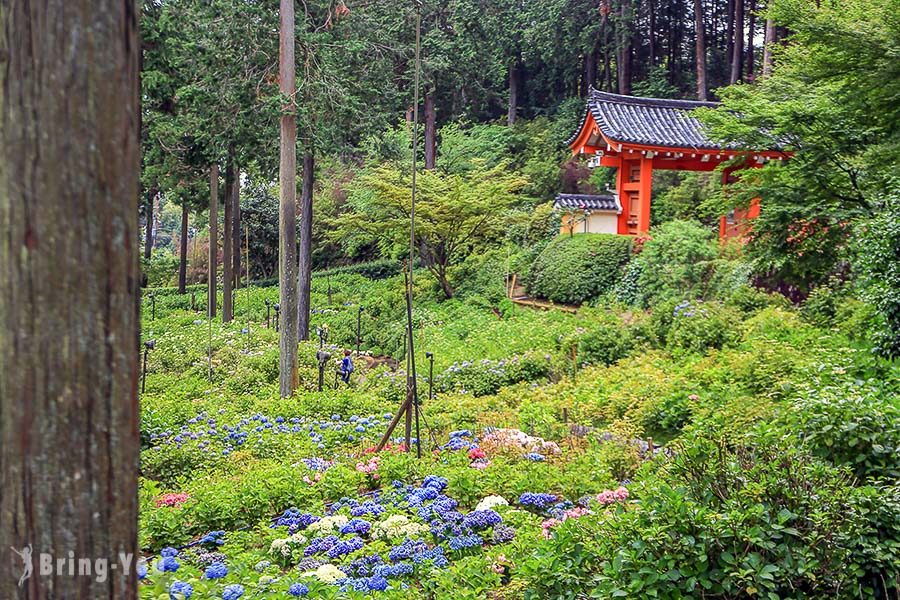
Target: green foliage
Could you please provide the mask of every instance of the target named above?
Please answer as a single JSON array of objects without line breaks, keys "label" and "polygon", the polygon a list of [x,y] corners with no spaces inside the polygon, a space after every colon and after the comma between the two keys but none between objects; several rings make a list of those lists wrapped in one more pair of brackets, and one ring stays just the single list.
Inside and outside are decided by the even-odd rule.
[{"label": "green foliage", "polygon": [[627,237],[608,234],[578,234],[573,236],[559,236],[548,245],[535,260],[530,273],[529,292],[535,296],[563,303],[580,303],[595,298],[608,291],[621,279],[624,267],[630,259],[631,241]]},{"label": "green foliage", "polygon": [[[437,171],[424,171],[419,175],[416,211],[416,234],[419,256],[438,282],[445,297],[450,298],[455,293],[449,282],[449,267],[477,249],[496,243],[504,232],[504,213],[516,200],[516,193],[525,182],[511,173],[501,164],[489,169],[479,169],[460,174],[444,174]],[[385,255],[403,256],[409,249],[409,223],[411,204],[409,176],[391,165],[382,165],[363,175],[356,181],[348,203],[350,209],[337,219],[335,234],[349,248],[375,240]]]},{"label": "green foliage", "polygon": [[717,136],[746,149],[782,148],[792,153],[786,162],[773,161],[759,169],[744,171],[740,182],[728,186],[728,194],[718,195],[717,210],[722,215],[736,204],[746,207],[753,197],[763,198],[761,215],[754,223],[748,250],[759,271],[806,291],[841,269],[848,240],[855,226],[882,211],[884,192],[895,188],[894,178],[900,150],[897,140],[899,82],[897,61],[892,59],[900,48],[900,31],[896,24],[896,4],[890,0],[852,0],[838,4],[809,4],[800,0],[780,0],[767,7],[767,15],[791,32],[788,43],[777,46],[773,74],[750,85],[731,86],[718,91],[724,102],[722,109],[702,115]]},{"label": "green foliage", "polygon": [[654,190],[658,192],[652,200],[651,211],[651,223],[654,228],[660,224],[673,220],[687,220],[698,221],[702,220],[706,223],[717,222],[718,215],[708,209],[706,205],[707,200],[714,195],[718,187],[719,178],[714,174],[702,172],[664,172],[654,175]]},{"label": "green foliage", "polygon": [[164,249],[156,249],[151,255],[151,259],[141,258],[141,273],[146,279],[146,287],[156,287],[167,286],[171,284],[178,267],[178,258],[171,251]]},{"label": "green foliage", "polygon": [[678,96],[679,90],[670,83],[668,74],[665,68],[661,66],[650,68],[648,76],[644,80],[634,83],[632,89],[633,94],[637,96],[656,98],[674,98]]},{"label": "green foliage", "polygon": [[579,365],[589,365],[593,364],[610,365],[629,355],[635,344],[631,328],[625,325],[620,316],[604,311],[599,318],[590,319],[591,325],[584,333],[580,333],[575,336],[574,343],[577,349],[577,357]]},{"label": "green foliage", "polygon": [[821,458],[838,466],[848,466],[860,479],[881,478],[892,480],[900,479],[900,408],[893,397],[873,389],[850,387],[841,388],[829,387],[811,391],[796,402],[789,417],[789,421],[807,448]]},{"label": "green foliage", "polygon": [[720,349],[726,345],[737,341],[738,337],[737,329],[741,316],[717,303],[683,301],[674,307],[672,321],[666,335],[666,340],[669,347],[675,351],[705,353],[711,349]]},{"label": "green foliage", "polygon": [[678,448],[676,457],[663,467],[658,477],[650,477],[634,491],[641,499],[640,504],[619,507],[611,513],[573,520],[557,528],[552,539],[538,547],[522,568],[532,598],[569,598],[573,589],[583,589],[593,597],[677,597],[702,594],[707,597],[763,596],[768,598],[833,596],[855,598],[857,585],[868,583],[861,568],[865,560],[853,541],[854,523],[847,515],[861,512],[862,497],[837,473],[819,465],[789,448],[770,446],[728,448],[725,444],[701,439]]},{"label": "green foliage", "polygon": [[863,226],[863,232],[856,243],[856,255],[855,266],[858,271],[864,298],[868,300],[876,309],[882,321],[878,330],[876,342],[880,353],[888,357],[900,357],[900,199],[896,196],[892,196],[885,202],[881,212]]},{"label": "green foliage", "polygon": [[670,221],[653,230],[652,238],[645,243],[642,251],[636,260],[642,264],[639,282],[640,290],[644,304],[652,304],[665,299],[688,296],[699,296],[702,292],[702,286],[710,273],[710,262],[717,256],[713,233],[700,225],[686,221]]}]

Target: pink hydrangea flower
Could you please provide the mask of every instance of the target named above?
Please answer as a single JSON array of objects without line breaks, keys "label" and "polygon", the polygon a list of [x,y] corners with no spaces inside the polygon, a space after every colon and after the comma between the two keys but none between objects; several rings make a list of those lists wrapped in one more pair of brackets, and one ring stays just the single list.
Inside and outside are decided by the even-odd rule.
[{"label": "pink hydrangea flower", "polygon": [[160,507],[166,506],[169,507],[176,507],[186,502],[190,496],[186,493],[167,493],[162,495],[155,500],[155,506]]},{"label": "pink hydrangea flower", "polygon": [[629,494],[628,490],[624,487],[621,486],[615,490],[605,490],[596,496],[596,500],[602,505],[607,505],[626,500],[628,498]]},{"label": "pink hydrangea flower", "polygon": [[474,448],[469,451],[468,456],[470,460],[482,459],[486,457],[486,453],[482,449],[478,448]]},{"label": "pink hydrangea flower", "polygon": [[542,522],[541,526],[542,528],[542,534],[544,538],[550,539],[552,536],[550,529],[563,522],[562,521],[554,518],[550,518]]},{"label": "pink hydrangea flower", "polygon": [[361,461],[356,464],[356,470],[361,473],[369,474],[373,473],[378,470],[379,464],[379,458],[376,456],[371,458],[366,462]]}]

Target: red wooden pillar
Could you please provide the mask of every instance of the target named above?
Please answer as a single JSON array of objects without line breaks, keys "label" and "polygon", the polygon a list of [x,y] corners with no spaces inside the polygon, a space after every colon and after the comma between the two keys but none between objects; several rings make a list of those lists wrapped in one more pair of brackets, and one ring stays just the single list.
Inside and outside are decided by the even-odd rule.
[{"label": "red wooden pillar", "polygon": [[639,233],[645,234],[649,232],[650,226],[652,183],[653,159],[645,157],[640,159],[639,198],[639,208],[637,229]]}]

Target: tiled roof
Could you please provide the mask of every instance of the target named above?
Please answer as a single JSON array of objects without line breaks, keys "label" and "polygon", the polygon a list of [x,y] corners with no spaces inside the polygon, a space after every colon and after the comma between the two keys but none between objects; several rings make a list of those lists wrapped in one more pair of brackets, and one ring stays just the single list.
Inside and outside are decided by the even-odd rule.
[{"label": "tiled roof", "polygon": [[554,208],[573,210],[573,209],[584,210],[612,211],[616,212],[620,209],[618,203],[614,195],[566,194],[558,194],[555,200]]},{"label": "tiled roof", "polygon": [[603,134],[612,141],[626,143],[678,148],[719,149],[723,147],[706,137],[702,124],[690,114],[694,109],[702,107],[715,108],[719,103],[635,97],[602,92],[591,88],[584,116],[575,134],[566,143],[572,143],[584,125],[588,112],[593,116]]}]

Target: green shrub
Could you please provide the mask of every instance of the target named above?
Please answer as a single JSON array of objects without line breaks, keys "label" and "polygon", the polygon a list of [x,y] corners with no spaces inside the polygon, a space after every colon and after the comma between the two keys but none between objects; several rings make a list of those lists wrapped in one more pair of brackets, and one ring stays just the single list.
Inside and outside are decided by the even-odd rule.
[{"label": "green shrub", "polygon": [[623,275],[623,267],[628,263],[631,253],[631,238],[609,234],[579,234],[572,236],[561,236],[552,241],[537,258],[532,266],[528,291],[535,296],[563,303],[581,303],[596,297],[612,289]]},{"label": "green shrub", "polygon": [[702,295],[703,285],[712,271],[711,262],[718,256],[713,232],[696,223],[687,221],[670,221],[653,230],[652,238],[645,243],[637,260],[643,263],[639,283],[644,305],[652,305],[667,298]]},{"label": "green shrub", "polygon": [[[839,473],[786,446],[765,445],[731,448],[719,441],[700,439],[676,449],[674,458],[661,465],[656,477],[644,471],[642,481],[629,489],[640,502],[619,504],[605,511],[568,521],[554,528],[552,538],[537,546],[519,569],[528,586],[527,598],[575,598],[571,590],[580,590],[592,598],[670,598],[691,597],[724,598],[760,597],[773,599],[784,598],[856,597],[865,577],[853,520],[846,517],[860,510],[861,494]],[[897,566],[887,567],[887,577],[896,576]]]},{"label": "green shrub", "polygon": [[613,288],[612,295],[616,301],[628,306],[637,305],[641,299],[640,286],[640,282],[643,265],[639,260],[631,260],[626,267],[622,277]]},{"label": "green shrub", "polygon": [[550,370],[550,364],[546,357],[530,353],[498,360],[484,359],[477,361],[464,361],[453,364],[443,372],[435,376],[435,389],[442,392],[454,391],[465,391],[476,396],[481,396],[495,393],[503,386],[521,382],[535,381],[548,377]]},{"label": "green shrub", "polygon": [[797,401],[790,412],[792,429],[797,431],[806,446],[815,454],[836,465],[850,467],[859,478],[878,477],[896,479],[900,476],[900,411],[894,398],[888,397],[888,393],[870,389],[839,388],[830,387],[812,391],[805,397]]},{"label": "green shrub", "polygon": [[741,285],[733,290],[723,298],[727,306],[733,307],[745,313],[753,313],[770,306],[786,308],[790,305],[788,301],[782,294],[771,294],[749,285]]},{"label": "green shrub", "polygon": [[863,298],[874,306],[881,318],[875,337],[877,348],[883,356],[894,358],[900,356],[900,198],[896,193],[884,201],[883,206],[863,228],[855,242],[856,258],[854,266],[859,274],[859,281]]},{"label": "green shrub", "polygon": [[628,356],[634,346],[634,341],[630,328],[623,323],[617,315],[605,312],[597,319],[591,319],[590,328],[583,333],[577,335],[574,340],[569,342],[569,348],[572,343],[577,344],[577,359],[580,366],[596,364],[611,365]]},{"label": "green shrub", "polygon": [[683,301],[673,308],[673,319],[666,336],[667,343],[670,348],[691,352],[704,353],[713,348],[719,349],[740,339],[736,328],[740,322],[740,315],[726,308],[719,303]]}]

